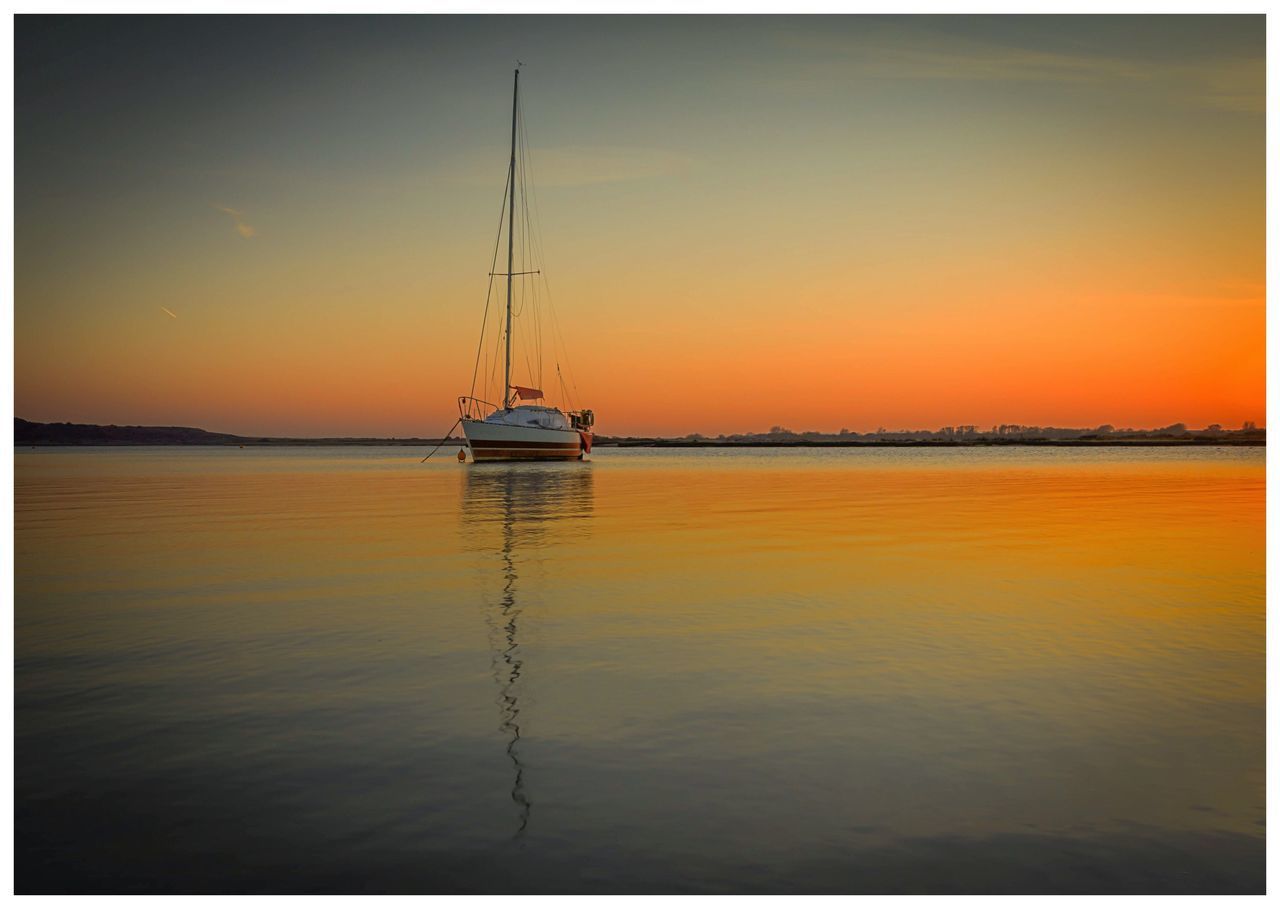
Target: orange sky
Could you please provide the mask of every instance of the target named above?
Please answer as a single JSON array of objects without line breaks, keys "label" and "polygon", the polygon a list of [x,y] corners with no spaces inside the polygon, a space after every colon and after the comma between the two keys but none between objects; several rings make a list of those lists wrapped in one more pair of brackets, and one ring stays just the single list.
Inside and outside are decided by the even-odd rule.
[{"label": "orange sky", "polygon": [[[798,20],[500,20],[493,36],[472,19],[364,22],[347,28],[224,20],[210,33],[166,19],[106,42],[92,29],[50,36],[28,21],[17,28],[15,409],[26,420],[187,425],[250,434],[423,436],[443,431],[470,384],[505,168],[510,60],[519,54],[543,257],[578,394],[606,434],[905,428],[996,424],[1154,426],[1265,423],[1265,196],[1262,17]],[[553,358],[544,345],[543,385],[555,388]],[[532,328],[517,325],[518,358]]]}]

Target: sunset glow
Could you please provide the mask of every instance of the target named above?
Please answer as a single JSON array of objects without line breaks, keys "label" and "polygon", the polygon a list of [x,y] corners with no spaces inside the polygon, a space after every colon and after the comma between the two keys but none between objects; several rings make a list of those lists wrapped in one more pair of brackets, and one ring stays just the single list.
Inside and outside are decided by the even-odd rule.
[{"label": "sunset glow", "polygon": [[931,428],[953,423],[1146,426],[1265,423],[1265,288],[1264,31],[1261,17],[1071,17],[831,20],[808,18],[679,19],[557,18],[175,22],[118,22],[18,20],[16,79],[15,414],[28,420],[183,425],[244,434],[428,436],[445,430],[470,385],[506,164],[511,68],[519,58],[545,262],[581,406],[593,407],[604,435],[897,428]]}]

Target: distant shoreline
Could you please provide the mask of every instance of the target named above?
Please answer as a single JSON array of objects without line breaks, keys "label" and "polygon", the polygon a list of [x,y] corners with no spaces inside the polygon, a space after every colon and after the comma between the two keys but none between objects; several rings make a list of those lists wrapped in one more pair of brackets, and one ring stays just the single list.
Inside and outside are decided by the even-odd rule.
[{"label": "distant shoreline", "polygon": [[1136,438],[1107,440],[1052,439],[966,440],[889,440],[843,441],[806,440],[796,441],[746,441],[686,440],[596,441],[592,447],[695,448],[837,448],[906,447],[929,448],[987,447],[1031,446],[1036,447],[1144,447],[1231,446],[1265,447],[1265,439],[1221,439],[1199,438],[1178,439]]},{"label": "distant shoreline", "polygon": [[44,448],[120,448],[124,447],[217,448],[308,447],[430,447],[438,445],[442,447],[466,445],[464,439],[441,440],[437,439],[344,439],[277,438],[265,439],[247,438],[241,441],[137,441],[123,440],[101,441],[15,441],[15,448],[37,447]]},{"label": "distant shoreline", "polygon": [[[630,437],[596,436],[593,445],[597,448],[857,448],[943,448],[1024,446],[1041,447],[1201,447],[1206,446],[1265,447],[1265,430],[1249,430],[1248,434],[1236,432],[1209,435],[1202,432],[1186,432],[1182,435],[1156,434],[1142,435],[1132,431],[1112,437],[1092,436],[1077,438],[1005,437],[944,438],[733,438],[729,439]],[[14,447],[140,447],[397,447],[416,448],[465,446],[465,438],[393,438],[353,437],[307,438],[249,436],[210,432],[191,427],[156,427],[55,423],[35,423],[15,418]]]},{"label": "distant shoreline", "polygon": [[[851,442],[699,442],[678,440],[634,442],[595,441],[592,449],[615,448],[670,449],[756,449],[767,448],[788,449],[903,448],[933,449],[1026,447],[1071,448],[1223,447],[1266,447],[1266,440],[1158,439],[1132,439],[1111,441],[1051,440],[980,441],[970,442],[916,440]],[[15,448],[103,449],[144,447],[149,448],[401,448],[464,447],[466,442],[460,439],[441,440],[359,439],[277,439],[273,440],[247,440],[243,443],[209,442],[15,442]]]}]

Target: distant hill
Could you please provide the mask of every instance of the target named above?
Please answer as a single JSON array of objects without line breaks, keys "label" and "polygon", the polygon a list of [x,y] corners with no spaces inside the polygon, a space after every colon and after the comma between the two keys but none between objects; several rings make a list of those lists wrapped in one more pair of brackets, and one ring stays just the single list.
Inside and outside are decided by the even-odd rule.
[{"label": "distant hill", "polygon": [[211,432],[198,428],[180,427],[125,426],[63,423],[41,423],[15,418],[15,445],[42,446],[126,446],[149,445],[255,446],[388,445],[423,446],[438,443],[438,439],[407,438],[403,439],[367,438],[313,438],[253,437]]},{"label": "distant hill", "polygon": [[15,444],[60,445],[215,445],[242,444],[243,440],[231,434],[209,432],[198,428],[183,427],[104,426],[88,424],[58,423],[35,423],[15,417]]}]

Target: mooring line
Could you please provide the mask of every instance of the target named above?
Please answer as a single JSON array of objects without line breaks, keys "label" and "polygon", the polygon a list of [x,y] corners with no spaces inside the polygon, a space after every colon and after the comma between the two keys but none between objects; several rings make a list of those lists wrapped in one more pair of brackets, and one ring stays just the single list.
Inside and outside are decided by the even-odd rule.
[{"label": "mooring line", "polygon": [[462,418],[459,418],[444,435],[441,440],[434,449],[425,456],[420,463],[424,463],[442,447],[446,442],[450,441],[450,435],[454,429],[460,424]]}]

